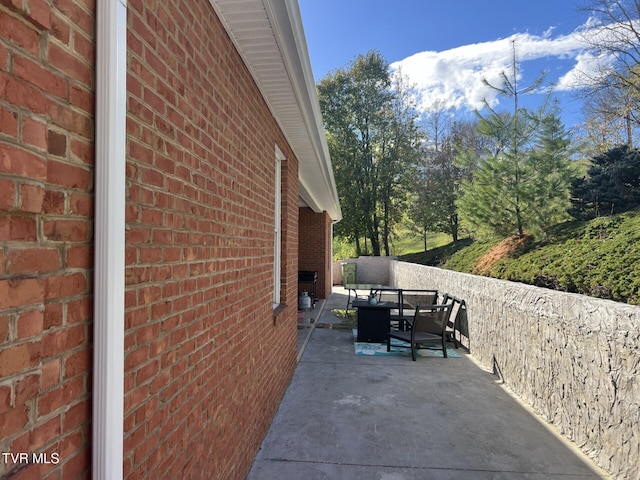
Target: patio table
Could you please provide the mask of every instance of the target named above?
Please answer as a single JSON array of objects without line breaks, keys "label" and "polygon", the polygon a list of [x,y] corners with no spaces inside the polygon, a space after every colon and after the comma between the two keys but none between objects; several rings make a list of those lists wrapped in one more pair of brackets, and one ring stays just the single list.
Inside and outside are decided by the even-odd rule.
[{"label": "patio table", "polygon": [[374,305],[370,304],[367,300],[354,300],[353,306],[357,308],[357,342],[364,342],[382,343],[386,342],[390,327],[391,310],[398,307],[397,302],[381,302]]},{"label": "patio table", "polygon": [[375,290],[385,288],[391,288],[381,284],[367,283],[357,284],[347,284],[343,287],[348,290],[348,294],[347,305],[346,310],[348,311],[353,302],[351,300],[351,293],[353,290],[354,297],[353,301],[359,300],[357,290],[366,290],[368,295],[372,288]]}]

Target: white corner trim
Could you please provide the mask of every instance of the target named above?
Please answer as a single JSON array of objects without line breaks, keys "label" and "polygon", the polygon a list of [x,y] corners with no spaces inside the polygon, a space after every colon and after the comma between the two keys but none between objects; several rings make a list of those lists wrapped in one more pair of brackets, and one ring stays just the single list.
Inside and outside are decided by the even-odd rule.
[{"label": "white corner trim", "polygon": [[124,389],[124,300],[126,161],[126,116],[127,0],[102,0],[97,2],[96,110],[95,181],[96,185],[95,208],[94,323],[94,346],[92,444],[92,479],[97,480],[123,479]]},{"label": "white corner trim", "polygon": [[274,194],[274,272],[273,276],[274,282],[273,286],[274,296],[274,308],[281,302],[281,282],[282,250],[281,246],[282,232],[282,163],[286,158],[276,143],[275,148]]}]

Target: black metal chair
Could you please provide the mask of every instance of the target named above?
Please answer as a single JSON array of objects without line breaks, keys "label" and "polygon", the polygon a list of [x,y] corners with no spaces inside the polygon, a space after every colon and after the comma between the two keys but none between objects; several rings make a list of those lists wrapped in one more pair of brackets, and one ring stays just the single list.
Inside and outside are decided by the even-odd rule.
[{"label": "black metal chair", "polygon": [[[443,304],[452,304],[452,310],[447,323],[446,333],[447,341],[453,342],[456,350],[461,342],[463,336],[469,337],[467,317],[467,308],[464,300],[447,293],[444,295]],[[456,337],[456,331],[458,335]]]},{"label": "black metal chair", "polygon": [[[401,301],[402,305],[400,312],[402,330],[407,330],[411,326],[417,305],[433,305],[438,303],[439,295],[438,291],[430,289],[425,290],[415,289],[401,289]],[[443,305],[446,302],[442,302]]]},{"label": "black metal chair", "polygon": [[410,331],[390,331],[387,338],[387,351],[390,351],[391,345],[391,339],[396,339],[410,344],[407,348],[411,348],[412,360],[416,362],[416,352],[423,344],[434,343],[441,343],[444,357],[447,357],[446,345],[447,341],[446,329],[453,304],[446,304],[442,305],[419,305],[416,307]]}]

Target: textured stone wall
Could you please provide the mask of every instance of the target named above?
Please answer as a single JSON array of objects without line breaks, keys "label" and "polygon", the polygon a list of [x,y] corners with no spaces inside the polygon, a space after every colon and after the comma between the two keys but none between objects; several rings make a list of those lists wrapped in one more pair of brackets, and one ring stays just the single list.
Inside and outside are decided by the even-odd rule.
[{"label": "textured stone wall", "polygon": [[357,270],[357,279],[358,283],[374,283],[386,285],[390,285],[390,264],[398,259],[396,257],[359,256],[361,257],[354,259],[339,260],[333,264],[333,283],[336,285],[342,285],[342,264],[347,263],[355,263],[358,265]]},{"label": "textured stone wall", "polygon": [[390,283],[398,288],[434,288],[463,298],[467,301],[471,353],[481,363],[494,370],[513,391],[589,455],[602,467],[618,478],[640,479],[640,344],[640,307],[516,283],[401,262],[391,262],[390,267]]}]

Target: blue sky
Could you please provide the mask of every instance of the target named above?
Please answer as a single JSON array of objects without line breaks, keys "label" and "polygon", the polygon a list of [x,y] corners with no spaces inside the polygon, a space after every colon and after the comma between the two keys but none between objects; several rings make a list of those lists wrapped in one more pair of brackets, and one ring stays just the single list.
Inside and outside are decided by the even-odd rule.
[{"label": "blue sky", "polygon": [[[578,9],[584,0],[451,0],[447,1],[415,0],[299,0],[314,75],[317,81],[333,70],[345,66],[358,55],[373,49],[379,51],[395,70],[399,68],[423,94],[420,109],[426,111],[437,97],[462,114],[481,107],[483,99],[498,107],[508,108],[510,100],[500,99],[482,85],[482,77],[498,86],[500,71],[509,73],[513,40],[516,47],[521,77],[517,82],[525,87],[543,71],[547,71],[545,84],[557,84],[555,95],[560,101],[566,126],[570,127],[581,120],[580,102],[576,97],[576,72],[588,69],[592,59],[585,51],[582,35],[588,28],[588,15]],[[533,106],[542,102],[542,94],[523,99],[523,103]]]}]

